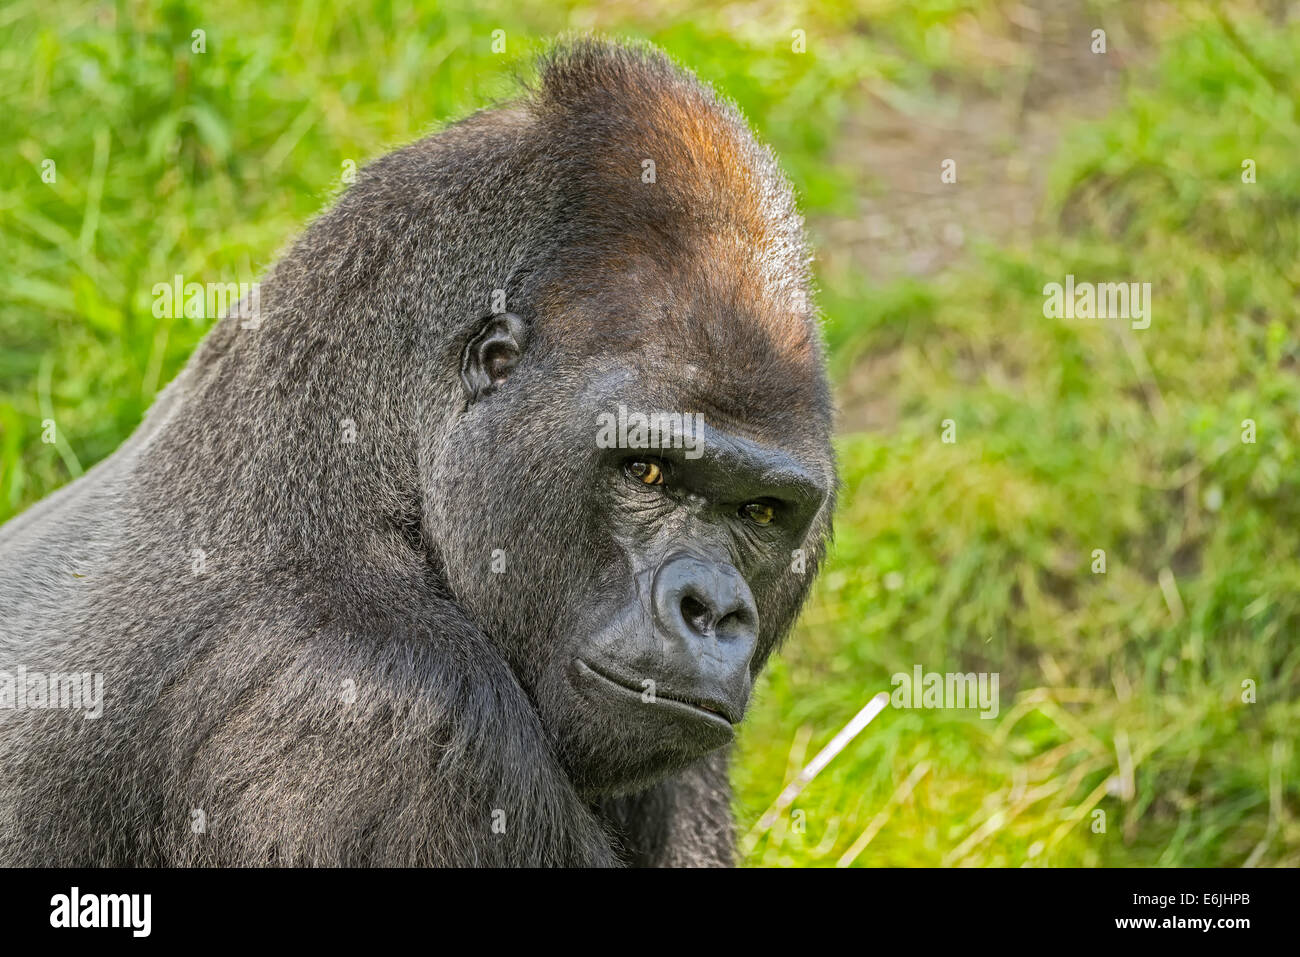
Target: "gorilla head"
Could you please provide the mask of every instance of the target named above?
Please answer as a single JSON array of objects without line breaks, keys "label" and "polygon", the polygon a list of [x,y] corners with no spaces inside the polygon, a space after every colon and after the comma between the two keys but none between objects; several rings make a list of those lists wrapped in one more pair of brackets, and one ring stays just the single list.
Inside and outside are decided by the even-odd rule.
[{"label": "gorilla head", "polygon": [[550,135],[559,219],[550,253],[508,297],[511,312],[485,316],[468,334],[457,359],[464,407],[430,451],[427,534],[437,544],[448,583],[463,606],[499,644],[539,708],[574,779],[586,793],[635,789],[730,741],[746,707],[755,676],[794,617],[821,548],[833,479],[828,403],[817,331],[807,305],[803,244],[787,185],[734,111],[658,59],[580,47],[547,63],[535,107]]}]

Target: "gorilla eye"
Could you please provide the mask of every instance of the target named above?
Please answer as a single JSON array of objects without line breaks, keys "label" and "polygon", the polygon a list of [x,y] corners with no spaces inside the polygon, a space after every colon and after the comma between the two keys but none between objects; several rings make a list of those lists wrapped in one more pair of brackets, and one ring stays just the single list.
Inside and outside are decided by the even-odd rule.
[{"label": "gorilla eye", "polygon": [[741,507],[740,512],[741,516],[758,525],[763,526],[769,525],[774,518],[775,510],[771,504],[763,502],[750,502]]},{"label": "gorilla eye", "polygon": [[662,485],[664,481],[662,470],[659,464],[652,461],[636,460],[627,464],[626,471],[632,477],[646,485]]}]

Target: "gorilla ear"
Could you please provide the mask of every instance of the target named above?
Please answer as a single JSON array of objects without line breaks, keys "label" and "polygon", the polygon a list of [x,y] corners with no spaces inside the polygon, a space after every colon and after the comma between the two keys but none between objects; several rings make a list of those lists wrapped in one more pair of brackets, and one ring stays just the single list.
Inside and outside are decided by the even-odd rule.
[{"label": "gorilla ear", "polygon": [[527,328],[522,319],[512,313],[503,313],[488,318],[465,346],[461,361],[461,380],[470,402],[476,401],[492,392],[508,378],[523,353],[527,338]]}]

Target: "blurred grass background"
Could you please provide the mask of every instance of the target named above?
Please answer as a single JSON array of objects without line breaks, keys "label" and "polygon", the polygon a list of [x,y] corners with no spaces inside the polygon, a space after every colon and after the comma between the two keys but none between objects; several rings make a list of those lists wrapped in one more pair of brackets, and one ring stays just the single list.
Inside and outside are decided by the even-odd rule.
[{"label": "blurred grass background", "polygon": [[[747,853],[752,865],[1300,865],[1300,702],[1300,326],[1295,318],[1300,266],[1300,7],[1293,3],[970,2],[947,0],[775,3],[487,2],[119,3],[11,0],[0,20],[0,520],[6,519],[114,450],[211,323],[153,318],[151,288],[178,273],[222,282],[254,279],[339,186],[342,171],[511,92],[511,77],[556,32],[592,29],[652,39],[735,99],[782,158],[808,214],[839,401],[843,494],[832,557],[795,636],[762,683],[735,768],[742,834],[818,749],[899,671],[999,672],[1001,712],[888,710],[827,767]],[[1131,331],[1126,322],[1044,319],[1042,286],[1069,273],[1081,280],[1152,282],[1152,327]],[[956,159],[958,183],[940,183],[940,162]],[[57,443],[40,442],[45,418],[58,421]],[[1106,30],[1107,52],[1092,53],[1092,30]],[[955,421],[957,442],[940,442],[942,420]],[[506,31],[505,55],[490,51],[495,29]],[[806,53],[791,52],[794,29],[806,31]],[[205,30],[206,53],[191,52],[195,29]],[[1106,551],[1106,573],[1093,573],[1094,549]],[[1256,422],[1256,442],[1242,443],[1244,419]],[[1243,160],[1254,160],[1257,182],[1242,182]],[[44,160],[55,160],[55,182],[41,181]]]}]

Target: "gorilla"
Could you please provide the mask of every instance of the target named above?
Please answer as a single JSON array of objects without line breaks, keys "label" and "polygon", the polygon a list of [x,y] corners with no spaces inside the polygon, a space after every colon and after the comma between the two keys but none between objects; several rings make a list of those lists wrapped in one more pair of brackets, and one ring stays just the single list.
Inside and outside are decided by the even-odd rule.
[{"label": "gorilla", "polygon": [[[0,529],[0,865],[726,866],[735,862],[727,757],[757,674],[792,626],[827,546],[836,482],[823,343],[809,296],[809,255],[790,185],[736,108],[654,48],[586,38],[553,46],[515,98],[373,162],[267,273],[255,312],[241,307],[220,320],[117,453]],[[32,692],[33,680],[99,675],[102,715]]]}]

